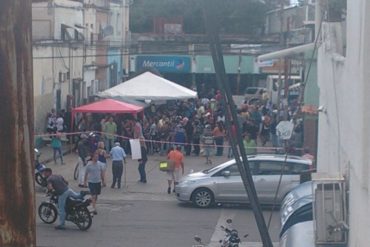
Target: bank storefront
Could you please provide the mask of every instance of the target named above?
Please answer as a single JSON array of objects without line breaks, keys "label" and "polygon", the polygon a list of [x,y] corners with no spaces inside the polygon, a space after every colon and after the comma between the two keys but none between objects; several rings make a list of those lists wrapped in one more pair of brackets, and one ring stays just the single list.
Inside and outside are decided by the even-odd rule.
[{"label": "bank storefront", "polygon": [[[165,78],[190,88],[197,88],[199,93],[201,89],[206,91],[211,88],[216,88],[216,77],[212,57],[209,55],[197,55],[193,56],[179,55],[138,55],[131,58],[132,63],[134,60],[134,66],[131,67],[131,71],[136,73],[150,69],[160,73]],[[243,91],[247,87],[257,85],[260,78],[259,70],[256,64],[254,56],[230,55],[224,55],[224,60],[226,72],[228,74],[230,85],[234,93]]]}]

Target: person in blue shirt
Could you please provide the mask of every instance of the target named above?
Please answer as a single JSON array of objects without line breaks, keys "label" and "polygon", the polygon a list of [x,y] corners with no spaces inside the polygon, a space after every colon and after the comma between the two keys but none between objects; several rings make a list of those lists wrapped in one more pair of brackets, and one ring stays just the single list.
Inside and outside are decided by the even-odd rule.
[{"label": "person in blue shirt", "polygon": [[174,139],[175,145],[180,147],[182,151],[186,141],[186,135],[185,130],[181,124],[178,124],[175,129],[175,134]]},{"label": "person in blue shirt", "polygon": [[110,152],[110,155],[112,159],[112,165],[113,181],[111,187],[111,188],[115,188],[117,182],[117,186],[120,190],[121,184],[121,180],[123,172],[123,164],[126,163],[125,158],[126,158],[126,154],[123,148],[121,147],[119,142],[116,142]]}]

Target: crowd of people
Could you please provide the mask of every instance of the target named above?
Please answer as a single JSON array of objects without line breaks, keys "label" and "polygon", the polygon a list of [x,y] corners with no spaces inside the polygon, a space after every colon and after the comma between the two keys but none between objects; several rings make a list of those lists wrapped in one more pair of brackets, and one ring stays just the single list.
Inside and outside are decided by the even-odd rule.
[{"label": "crowd of people", "polygon": [[[226,128],[226,109],[231,106],[226,106],[220,91],[199,98],[182,101],[171,101],[161,105],[150,104],[143,113],[136,116],[128,114],[83,114],[77,116],[76,126],[70,130],[70,115],[64,111],[56,113],[54,109],[47,115],[47,125],[46,130],[52,137],[51,145],[54,151],[54,160],[57,164],[57,154],[59,154],[61,164],[64,164],[61,148],[61,133],[66,132],[84,133],[76,135],[66,135],[76,143],[75,148],[79,156],[80,166],[79,187],[88,187],[92,195],[93,213],[97,214],[96,203],[98,196],[101,192],[101,187],[106,185],[105,176],[108,158],[112,159],[112,171],[113,181],[110,188],[121,188],[121,179],[126,161],[126,155],[132,153],[130,139],[139,139],[141,157],[138,161],[139,183],[147,183],[145,167],[149,155],[156,154],[166,156],[167,160],[173,164],[173,169],[167,171],[168,193],[174,192],[175,186],[184,172],[184,156],[205,156],[205,164],[212,164],[212,156],[222,156],[226,154],[228,158],[232,158],[233,154],[229,138],[235,139],[238,135],[242,135],[245,150],[247,155],[257,154],[258,147],[268,146],[276,149],[282,146],[276,132],[276,127],[282,117],[277,114],[276,108],[267,101],[262,101],[249,105],[245,103],[237,107],[237,122],[241,133],[237,133],[236,122],[231,121],[230,127]],[[299,147],[302,137],[302,124],[296,124],[292,145]],[[64,228],[64,220],[60,220],[60,228]],[[63,193],[70,190],[65,186]],[[305,150],[305,154],[308,158],[309,152]]]},{"label": "crowd of people", "polygon": [[[193,155],[197,156],[202,155],[206,157],[206,163],[211,163],[210,157],[214,155],[223,157],[225,148],[228,148],[227,157],[233,156],[228,140],[229,136],[233,137],[237,136],[235,123],[231,123],[231,128],[225,128],[225,117],[226,108],[220,91],[216,91],[214,95],[208,95],[200,98],[183,101],[172,101],[162,105],[152,104],[146,108],[144,114],[135,117],[129,114],[85,114],[77,116],[74,132],[86,132],[93,131],[100,134],[106,150],[109,151],[113,148],[116,141],[120,142],[126,153],[131,154],[129,139],[144,138],[148,155],[156,154],[165,155],[168,149],[174,146],[180,146],[185,156]],[[280,148],[282,144],[276,134],[276,127],[281,118],[277,113],[276,107],[272,105],[267,101],[261,101],[252,105],[244,104],[237,106],[237,121],[243,136],[247,154],[253,154],[257,152],[257,146],[262,147],[267,146],[275,148]],[[70,119],[65,111],[57,113],[53,109],[47,119],[47,132],[54,133],[69,131]],[[292,146],[297,147],[302,147],[302,129],[298,123],[293,137]],[[60,152],[58,140],[55,140],[55,154]],[[58,135],[53,135],[54,139],[58,139]]]}]

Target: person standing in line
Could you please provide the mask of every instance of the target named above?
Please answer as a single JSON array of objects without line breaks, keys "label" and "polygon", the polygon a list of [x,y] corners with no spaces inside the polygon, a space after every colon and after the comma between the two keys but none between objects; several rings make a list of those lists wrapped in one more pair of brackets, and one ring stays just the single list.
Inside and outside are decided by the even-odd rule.
[{"label": "person standing in line", "polygon": [[200,139],[203,132],[203,127],[199,120],[198,119],[194,121],[194,125],[193,127],[194,131],[193,136],[193,142],[194,150],[193,152],[195,156],[199,156],[200,152]]},{"label": "person standing in line", "polygon": [[121,186],[121,180],[123,172],[123,164],[126,163],[125,158],[126,158],[126,154],[123,148],[121,147],[119,142],[116,142],[114,147],[111,149],[110,154],[110,155],[112,159],[112,165],[113,181],[111,187],[111,188],[115,188],[117,182],[117,186],[119,190]]},{"label": "person standing in line", "polygon": [[64,120],[61,113],[58,113],[58,116],[56,120],[56,130],[59,132],[63,132],[64,130]]},{"label": "person standing in line", "polygon": [[50,134],[56,131],[56,117],[53,112],[53,108],[52,110],[52,113],[49,113],[47,119],[47,132]]},{"label": "person standing in line", "polygon": [[84,185],[85,167],[86,169],[87,160],[89,157],[89,148],[88,137],[85,133],[81,134],[80,139],[77,145],[77,150],[79,158],[78,159],[78,164],[79,162],[78,168],[79,166],[78,185],[79,187],[83,188],[85,187]]},{"label": "person standing in line", "polygon": [[96,208],[96,204],[98,197],[101,193],[101,186],[105,187],[106,186],[105,179],[105,171],[103,165],[98,159],[99,155],[97,150],[92,156],[92,160],[88,161],[85,172],[84,181],[84,186],[86,187],[88,182],[88,184],[91,195],[93,211],[93,214],[97,214]]},{"label": "person standing in line", "polygon": [[237,134],[236,126],[234,122],[232,121],[231,120],[231,124],[228,137],[229,138],[228,141],[229,146],[228,151],[228,156],[226,157],[231,158],[233,158],[234,157],[231,144],[231,139],[236,140]]},{"label": "person standing in line", "polygon": [[211,152],[213,151],[215,142],[214,141],[213,133],[212,132],[211,125],[207,124],[205,127],[203,134],[201,138],[201,142],[203,147],[205,158],[206,156],[206,164],[212,164],[212,160],[210,158]]},{"label": "person standing in line", "polygon": [[180,147],[180,151],[181,151],[185,144],[186,140],[186,134],[184,129],[182,125],[183,124],[178,124],[175,129],[174,138],[174,142],[176,146]]},{"label": "person standing in line", "polygon": [[177,146],[176,149],[173,150],[168,153],[168,158],[169,162],[173,162],[174,169],[173,170],[171,176],[172,174],[172,178],[171,180],[169,176],[168,183],[168,189],[167,191],[169,195],[171,192],[171,187],[172,181],[173,179],[174,187],[172,192],[175,192],[175,187],[178,183],[181,177],[184,173],[184,156],[182,152],[181,151],[181,146]]},{"label": "person standing in line", "polygon": [[138,160],[139,164],[138,169],[140,177],[140,178],[139,182],[143,183],[147,183],[146,173],[145,168],[146,163],[148,159],[147,156],[147,150],[144,139],[140,139],[141,157],[142,158]]},{"label": "person standing in line", "polygon": [[247,156],[248,155],[253,155],[257,154],[257,145],[255,140],[251,138],[250,134],[248,133],[246,133],[243,141],[244,147]]},{"label": "person standing in line", "polygon": [[108,122],[107,121],[104,125],[103,131],[105,134],[105,148],[106,146],[107,150],[111,150],[112,149],[115,138],[115,136],[117,133],[117,126],[115,122],[114,123],[113,118],[114,117],[110,116]]},{"label": "person standing in line", "polygon": [[99,141],[98,143],[97,150],[99,157],[98,155],[98,159],[103,165],[105,171],[107,167],[107,159],[109,156],[110,155],[106,152],[104,143],[103,141]]},{"label": "person standing in line", "polygon": [[136,139],[144,138],[142,125],[137,117],[135,120],[133,135],[133,138]]},{"label": "person standing in line", "polygon": [[224,150],[223,144],[224,146],[225,129],[223,123],[224,122],[217,122],[217,126],[214,128],[213,133],[214,139],[216,146],[216,156],[222,156],[223,154],[223,148]]},{"label": "person standing in line", "polygon": [[192,121],[185,117],[183,120],[183,123],[186,135],[185,153],[187,156],[191,155],[191,151],[192,147],[193,137],[194,129]]}]

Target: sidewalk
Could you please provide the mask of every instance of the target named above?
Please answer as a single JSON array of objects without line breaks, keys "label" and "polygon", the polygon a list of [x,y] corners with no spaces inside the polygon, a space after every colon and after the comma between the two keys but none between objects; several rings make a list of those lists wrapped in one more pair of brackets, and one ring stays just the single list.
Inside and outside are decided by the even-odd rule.
[{"label": "sidewalk", "polygon": [[[139,182],[138,161],[136,160],[132,160],[130,155],[127,157],[124,172],[122,179],[122,189],[111,189],[110,187],[112,180],[111,160],[107,160],[107,167],[106,178],[107,187],[103,189],[101,199],[109,200],[126,199],[139,199],[145,197],[145,199],[150,198],[154,200],[174,200],[174,194],[168,195],[167,192],[167,186],[168,186],[166,173],[159,170],[159,162],[167,159],[166,156],[160,156],[157,154],[148,156],[148,161],[146,165],[147,181],[149,181],[145,184]],[[46,162],[46,166],[52,168],[54,173],[63,175],[67,181],[69,181],[71,187],[77,190],[77,191],[82,189],[78,187],[77,188],[78,182],[73,179],[73,172],[78,159],[77,153],[71,152],[72,148],[68,145],[63,146],[64,159],[65,165],[60,165],[60,163],[54,164],[53,159],[53,148],[46,146],[40,149],[41,153],[40,161]],[[213,165],[209,165],[205,164],[205,157],[185,156],[185,174],[191,173],[191,170],[198,171],[212,167],[228,160],[226,152],[223,156],[216,156],[212,157]]]},{"label": "sidewalk", "polygon": [[[107,164],[106,181],[107,187],[103,189],[102,194],[100,198],[108,200],[127,199],[141,199],[141,198],[157,200],[174,200],[174,194],[168,195],[167,190],[168,185],[166,173],[159,170],[159,162],[167,159],[166,156],[161,156],[158,154],[148,155],[148,161],[146,165],[147,181],[149,181],[145,184],[139,182],[138,161],[136,160],[132,160],[130,155],[127,157],[122,180],[122,189],[111,189],[110,187],[112,180],[111,160],[108,159]],[[46,163],[46,166],[52,168],[55,173],[62,175],[70,182],[70,186],[76,190],[81,190],[81,188],[77,187],[78,183],[77,181],[73,180],[73,174],[78,158],[77,154],[73,152],[74,144],[63,142],[62,150],[64,154],[63,159],[66,165],[57,165],[60,163],[58,158],[58,164],[54,164],[53,159],[53,150],[49,144],[40,149],[41,153],[40,161]],[[228,147],[224,148],[223,156],[210,156],[213,164],[211,165],[205,163],[205,157],[199,156],[185,156],[185,175],[193,171],[195,172],[216,166],[228,160],[227,155]],[[261,147],[258,149],[258,153],[274,153],[268,149],[272,147],[268,145],[265,147]]]}]

